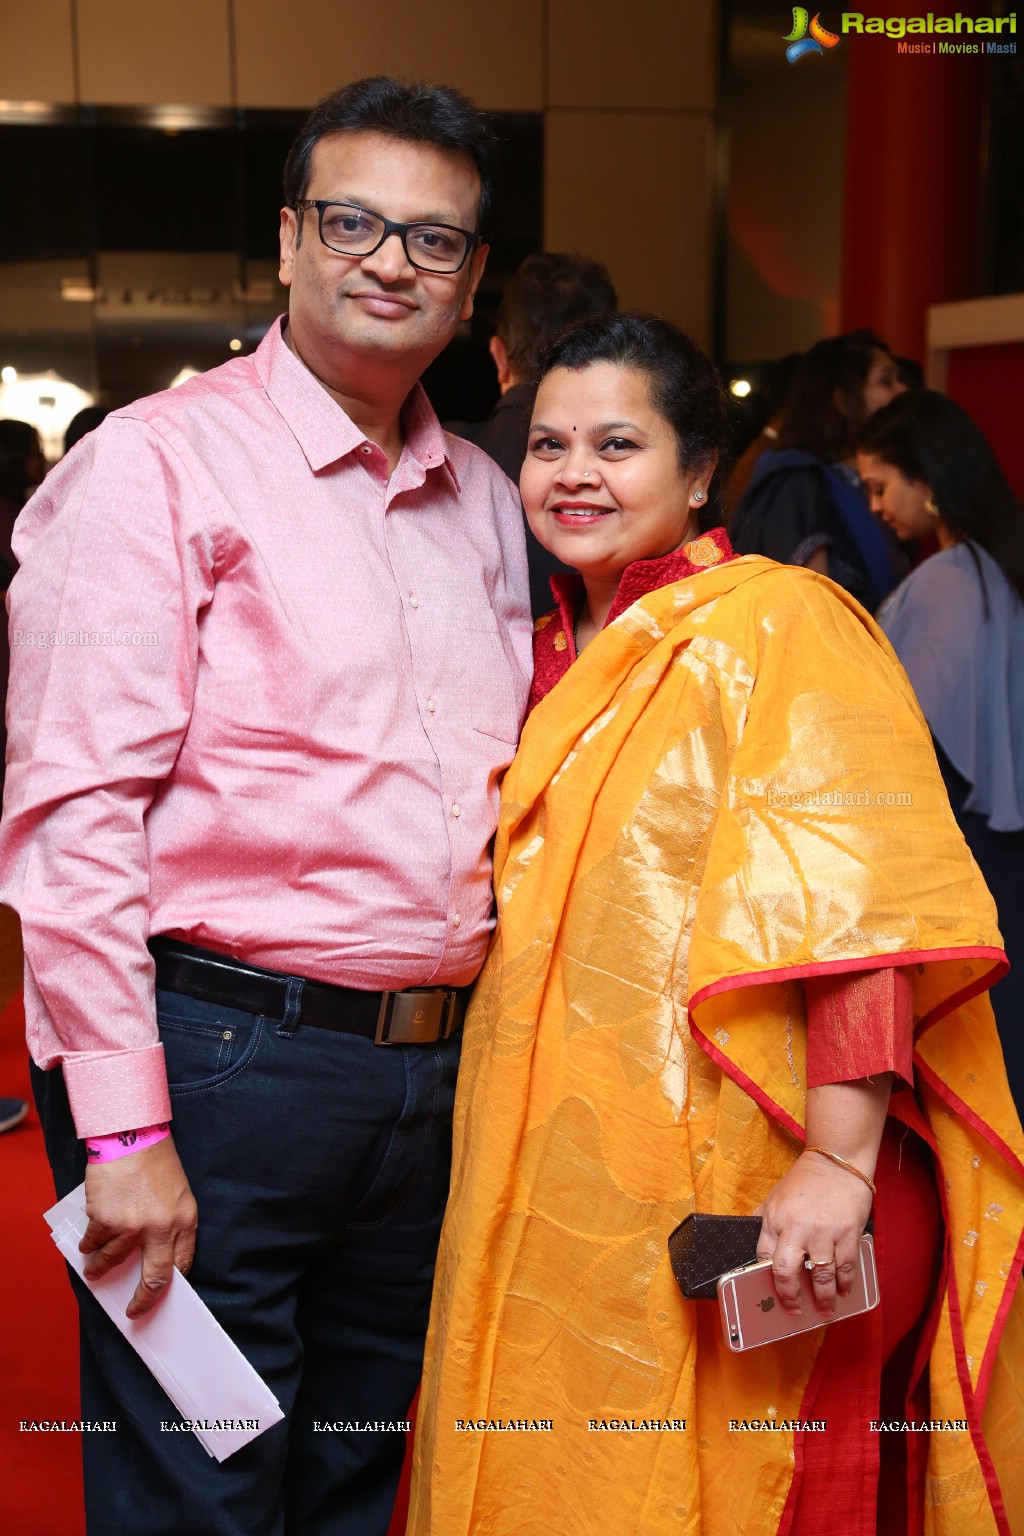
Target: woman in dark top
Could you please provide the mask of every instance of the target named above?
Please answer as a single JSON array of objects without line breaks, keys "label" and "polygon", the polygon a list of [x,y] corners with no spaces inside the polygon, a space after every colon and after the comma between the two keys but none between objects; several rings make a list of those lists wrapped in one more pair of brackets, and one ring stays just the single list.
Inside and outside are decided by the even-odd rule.
[{"label": "woman in dark top", "polygon": [[737,552],[762,554],[785,564],[808,566],[832,578],[872,611],[906,573],[907,565],[896,544],[871,516],[853,462],[856,437],[865,419],[901,391],[894,359],[885,343],[871,331],[863,330],[825,339],[810,349],[799,365],[785,405],[775,446],[760,457],[737,512],[731,536]]}]

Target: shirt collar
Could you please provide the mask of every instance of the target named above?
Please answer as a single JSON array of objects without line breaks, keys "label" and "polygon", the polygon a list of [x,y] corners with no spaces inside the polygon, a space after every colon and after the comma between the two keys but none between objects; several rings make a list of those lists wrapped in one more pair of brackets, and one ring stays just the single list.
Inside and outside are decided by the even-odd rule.
[{"label": "shirt collar", "polygon": [[[290,428],[312,469],[317,472],[362,447],[369,441],[308,368],[289,348],[283,336],[284,315],[275,320],[253,356],[254,365],[268,396]],[[415,384],[401,411],[405,440],[403,458],[407,452],[425,473],[433,469],[446,467],[458,491],[459,481],[449,454],[446,437],[420,383]]]},{"label": "shirt collar", "polygon": [[407,398],[402,410],[402,418],[405,437],[405,450],[418,462],[425,472],[443,465],[447,468],[457,492],[462,491],[448,447],[448,439],[421,384],[417,383]]}]

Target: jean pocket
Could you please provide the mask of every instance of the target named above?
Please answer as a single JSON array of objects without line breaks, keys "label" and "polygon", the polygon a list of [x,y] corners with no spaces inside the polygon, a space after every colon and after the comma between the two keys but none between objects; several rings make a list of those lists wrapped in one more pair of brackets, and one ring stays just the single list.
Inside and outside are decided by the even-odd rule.
[{"label": "jean pocket", "polygon": [[255,1054],[262,1035],[263,1018],[240,1010],[203,1004],[190,1011],[187,1004],[181,1009],[161,1005],[158,998],[157,1019],[171,1095],[203,1091],[225,1082],[244,1070]]}]

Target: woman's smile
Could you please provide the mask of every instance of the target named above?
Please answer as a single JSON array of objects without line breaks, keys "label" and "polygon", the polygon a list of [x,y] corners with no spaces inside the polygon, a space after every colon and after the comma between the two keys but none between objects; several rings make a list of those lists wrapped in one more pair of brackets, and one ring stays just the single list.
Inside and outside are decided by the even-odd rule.
[{"label": "woman's smile", "polygon": [[589,502],[559,501],[551,509],[552,516],[561,526],[569,527],[592,526],[619,509]]}]

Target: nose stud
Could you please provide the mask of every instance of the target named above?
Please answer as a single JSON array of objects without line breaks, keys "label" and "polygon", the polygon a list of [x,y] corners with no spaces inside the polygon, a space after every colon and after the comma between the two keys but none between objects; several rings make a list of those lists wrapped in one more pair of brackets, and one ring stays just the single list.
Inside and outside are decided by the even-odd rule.
[{"label": "nose stud", "polygon": [[591,472],[588,470],[583,472],[583,478],[589,478]]}]

